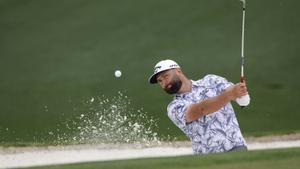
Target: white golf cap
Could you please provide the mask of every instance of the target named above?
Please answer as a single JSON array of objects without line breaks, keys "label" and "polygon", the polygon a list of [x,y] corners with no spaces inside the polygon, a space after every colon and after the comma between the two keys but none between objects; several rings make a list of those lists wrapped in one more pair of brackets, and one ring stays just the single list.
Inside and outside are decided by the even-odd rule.
[{"label": "white golf cap", "polygon": [[171,60],[167,59],[169,60],[164,60],[160,61],[155,65],[153,74],[149,77],[148,81],[152,84],[157,83],[156,75],[161,72],[171,69],[177,68],[181,68],[180,67],[175,61]]}]

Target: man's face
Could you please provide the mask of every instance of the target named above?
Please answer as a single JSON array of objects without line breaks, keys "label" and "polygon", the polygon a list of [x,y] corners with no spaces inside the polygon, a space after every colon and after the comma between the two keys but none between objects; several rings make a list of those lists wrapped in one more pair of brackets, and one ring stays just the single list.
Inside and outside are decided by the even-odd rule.
[{"label": "man's face", "polygon": [[178,70],[176,69],[172,69],[163,72],[157,75],[157,80],[163,90],[169,94],[176,94],[180,89],[182,85],[182,81],[180,79],[178,75]]}]

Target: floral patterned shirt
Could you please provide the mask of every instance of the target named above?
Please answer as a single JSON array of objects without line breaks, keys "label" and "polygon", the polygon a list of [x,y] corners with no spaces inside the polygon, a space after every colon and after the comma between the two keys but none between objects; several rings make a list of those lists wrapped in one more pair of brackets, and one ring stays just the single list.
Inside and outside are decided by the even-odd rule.
[{"label": "floral patterned shirt", "polygon": [[216,75],[208,75],[203,78],[197,81],[192,81],[192,88],[191,92],[180,94],[175,94],[173,101],[169,104],[167,108],[169,117],[177,127],[179,127],[190,139],[192,143],[192,147],[195,154],[205,154],[210,153],[225,152],[230,150],[235,147],[242,146],[246,146],[246,143],[241,133],[238,122],[236,117],[232,106],[230,102],[216,112],[206,115],[200,118],[189,123],[186,122],[185,113],[189,105],[195,103],[200,102],[208,98],[216,96],[221,94],[225,89],[233,84],[229,82],[224,78]]}]

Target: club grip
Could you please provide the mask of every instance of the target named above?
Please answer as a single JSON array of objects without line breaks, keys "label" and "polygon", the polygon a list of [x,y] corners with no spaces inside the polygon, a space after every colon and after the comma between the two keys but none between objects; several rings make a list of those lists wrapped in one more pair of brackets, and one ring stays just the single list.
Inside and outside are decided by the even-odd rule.
[{"label": "club grip", "polygon": [[245,79],[242,75],[240,78],[240,82],[242,83],[246,80]]},{"label": "club grip", "polygon": [[242,107],[248,106],[250,103],[250,97],[247,93],[247,95],[240,97],[236,99],[236,102]]},{"label": "club grip", "polygon": [[[236,99],[236,102],[242,107],[248,106],[250,103],[250,97],[248,93],[247,95],[240,97]],[[242,76],[241,75],[240,81],[242,84],[245,80],[246,79]]]}]

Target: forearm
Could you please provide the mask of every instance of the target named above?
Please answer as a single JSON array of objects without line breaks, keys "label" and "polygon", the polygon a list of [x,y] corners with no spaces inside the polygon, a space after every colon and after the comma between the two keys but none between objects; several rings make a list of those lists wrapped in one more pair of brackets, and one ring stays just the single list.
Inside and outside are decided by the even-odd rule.
[{"label": "forearm", "polygon": [[217,111],[227,104],[227,103],[231,101],[232,99],[226,90],[225,92],[220,95],[213,97],[207,99],[198,103],[193,104],[189,106],[187,110],[186,117],[187,122],[190,122],[197,119],[202,117],[206,115]]}]

